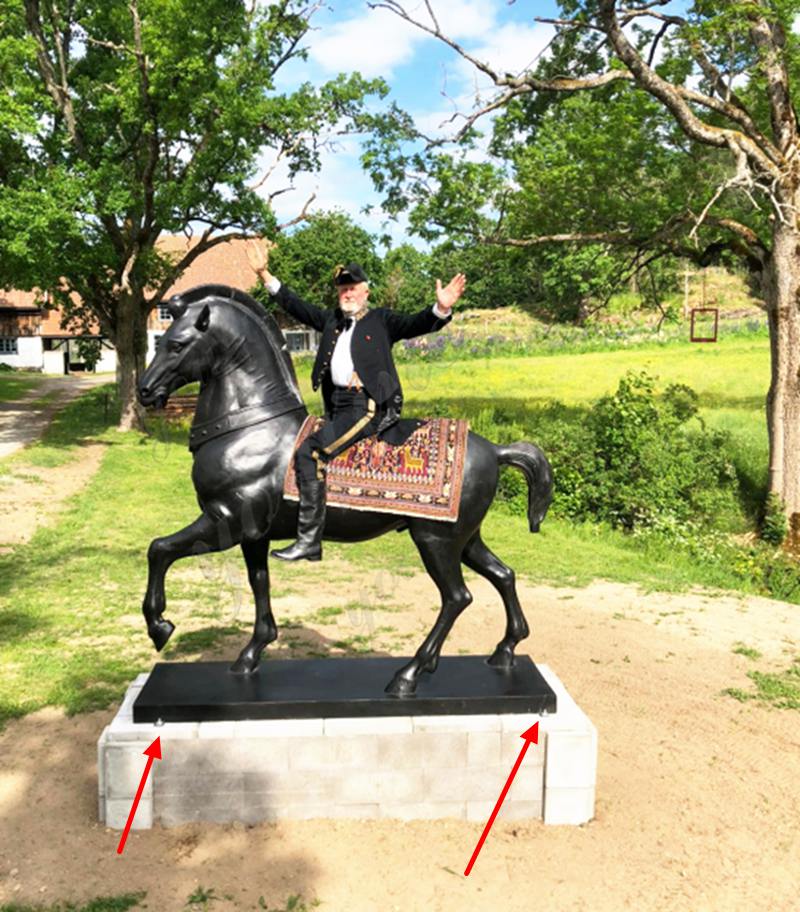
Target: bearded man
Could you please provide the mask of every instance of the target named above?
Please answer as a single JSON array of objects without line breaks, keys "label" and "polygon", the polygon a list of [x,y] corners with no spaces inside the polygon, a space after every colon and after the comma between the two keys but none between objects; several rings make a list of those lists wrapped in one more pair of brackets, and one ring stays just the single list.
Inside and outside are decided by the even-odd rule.
[{"label": "bearded man", "polygon": [[322,556],[321,540],[326,508],[325,472],[327,463],[358,440],[374,435],[395,444],[404,442],[395,434],[403,403],[402,389],[391,352],[393,343],[439,330],[452,319],[452,308],[464,292],[467,278],[459,273],[444,288],[440,280],[436,280],[436,303],[414,314],[401,314],[385,308],[369,308],[368,301],[370,290],[367,277],[360,265],[353,262],[335,268],[333,280],[338,296],[338,307],[332,310],[306,303],[268,271],[266,250],[255,243],[248,252],[254,270],[279,305],[297,321],[322,333],[312,373],[312,384],[315,391],[321,384],[326,422],[301,444],[294,458],[299,495],[298,539],[288,547],[270,551],[273,556],[283,560],[320,560]]}]

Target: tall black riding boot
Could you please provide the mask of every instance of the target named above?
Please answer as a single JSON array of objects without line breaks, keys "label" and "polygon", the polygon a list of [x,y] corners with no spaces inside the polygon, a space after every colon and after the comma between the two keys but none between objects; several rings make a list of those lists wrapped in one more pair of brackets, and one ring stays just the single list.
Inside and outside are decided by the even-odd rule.
[{"label": "tall black riding boot", "polygon": [[312,561],[320,561],[322,556],[321,542],[326,510],[326,485],[324,477],[321,479],[305,480],[298,477],[299,498],[298,529],[298,540],[284,549],[271,550],[271,555],[280,559],[290,561],[305,559]]}]

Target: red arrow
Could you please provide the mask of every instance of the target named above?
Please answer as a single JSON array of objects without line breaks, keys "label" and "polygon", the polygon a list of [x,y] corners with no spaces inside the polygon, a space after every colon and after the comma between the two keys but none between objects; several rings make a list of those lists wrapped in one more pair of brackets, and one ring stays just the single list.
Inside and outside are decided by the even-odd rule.
[{"label": "red arrow", "polygon": [[537,721],[532,727],[522,733],[521,737],[525,742],[501,792],[490,817],[486,824],[468,864],[463,875],[468,876],[484,843],[519,768],[531,743],[538,744],[538,729],[539,725]]},{"label": "red arrow", "polygon": [[117,848],[117,854],[122,854],[137,808],[143,792],[146,781],[151,769],[154,760],[162,758],[161,752],[160,737],[157,737],[142,754],[149,756],[139,784],[127,821]]}]

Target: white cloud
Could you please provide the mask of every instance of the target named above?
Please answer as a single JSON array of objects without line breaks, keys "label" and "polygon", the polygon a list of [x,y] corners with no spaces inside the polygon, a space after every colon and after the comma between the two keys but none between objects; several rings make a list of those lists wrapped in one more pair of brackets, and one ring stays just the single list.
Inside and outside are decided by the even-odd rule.
[{"label": "white cloud", "polygon": [[[318,29],[309,45],[310,64],[325,72],[359,70],[364,76],[391,76],[391,70],[413,61],[423,49],[432,47],[436,40],[386,10],[376,9]],[[550,26],[519,23],[496,26],[503,0],[432,0],[441,30],[467,48],[476,58],[488,62],[501,72],[518,72],[526,68],[547,46],[554,32]],[[384,216],[379,207],[379,196],[358,162],[359,141],[347,139],[337,151],[324,150],[321,173],[297,175],[293,190],[275,198],[274,205],[280,222],[294,218],[312,193],[317,193],[311,210],[341,209],[369,231],[382,234]],[[455,111],[468,114],[474,105],[477,86],[484,105],[493,93],[490,81],[452,51],[436,79],[429,81],[424,96],[421,89],[414,120],[427,136],[453,135],[463,122],[463,117],[444,124]],[[271,179],[267,192],[288,184],[286,169],[278,169]],[[388,228],[395,243],[407,240],[405,222]],[[488,136],[467,157],[476,160],[485,159]],[[419,18],[428,16],[423,2],[409,11]],[[479,121],[479,127],[489,134],[492,117]],[[360,211],[367,202],[377,206],[369,216]]]},{"label": "white cloud", "polygon": [[[338,209],[344,211],[358,224],[374,235],[390,234],[394,243],[400,243],[409,239],[406,235],[406,223],[404,219],[398,224],[383,225],[385,215],[378,204],[379,197],[372,185],[370,178],[361,168],[359,160],[359,141],[348,137],[337,144],[335,149],[326,148],[321,151],[321,172],[297,174],[293,182],[293,189],[281,194],[274,199],[274,210],[279,223],[287,222],[296,217],[313,193],[315,197],[309,209],[311,213]],[[262,191],[265,195],[276,190],[289,186],[288,168],[282,164],[277,167]],[[370,202],[376,206],[369,215],[362,212],[362,208]],[[262,167],[267,168],[270,160],[265,157]]]},{"label": "white cloud", "polygon": [[[455,40],[482,38],[493,29],[496,20],[498,3],[493,0],[440,0],[431,4],[442,32]],[[421,3],[414,17],[422,21],[429,22],[426,9]]]},{"label": "white cloud", "polygon": [[[484,42],[476,46],[471,46],[466,49],[474,58],[489,65],[500,74],[510,73],[516,75],[536,65],[546,50],[553,37],[554,27],[544,24],[527,25],[516,23],[508,23],[492,30]],[[466,83],[482,88],[491,84],[490,80],[481,73],[468,61],[460,57],[457,66],[459,74]]]},{"label": "white cloud", "polygon": [[[367,9],[362,13],[328,27],[323,25],[310,44],[310,59],[328,73],[337,73],[344,70],[357,70],[369,78],[378,76],[389,77],[395,68],[409,62],[421,43],[435,40],[425,32],[385,8]],[[440,0],[432,6],[443,34],[460,41],[481,38],[493,30],[498,4],[496,0]],[[409,15],[427,25],[433,25],[424,3],[413,7],[409,4]]]},{"label": "white cloud", "polygon": [[417,43],[424,38],[424,33],[384,9],[377,9],[321,29],[315,35],[309,49],[310,60],[329,73],[358,70],[366,78],[388,77],[394,68],[409,61],[413,55]]}]

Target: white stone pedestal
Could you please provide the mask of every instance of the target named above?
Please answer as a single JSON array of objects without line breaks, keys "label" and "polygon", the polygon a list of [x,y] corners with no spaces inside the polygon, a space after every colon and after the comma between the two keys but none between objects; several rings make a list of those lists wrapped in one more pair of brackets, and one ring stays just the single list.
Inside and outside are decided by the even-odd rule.
[{"label": "white stone pedestal", "polygon": [[549,824],[582,824],[593,818],[597,752],[597,731],[547,665],[538,668],[557,695],[557,713],[541,716],[527,714],[419,716],[149,724],[132,722],[132,706],[148,675],[140,675],[131,685],[117,715],[98,740],[99,820],[112,828],[123,829],[147,759],[142,752],[160,735],[163,760],[154,762],[132,828],[150,828],[155,821],[167,826],[196,821],[253,823],[266,820],[322,818],[369,818],[428,819],[448,817],[478,821],[487,820],[525,741],[519,735],[539,720],[539,744],[531,744],[498,815],[506,819],[542,819]]}]

